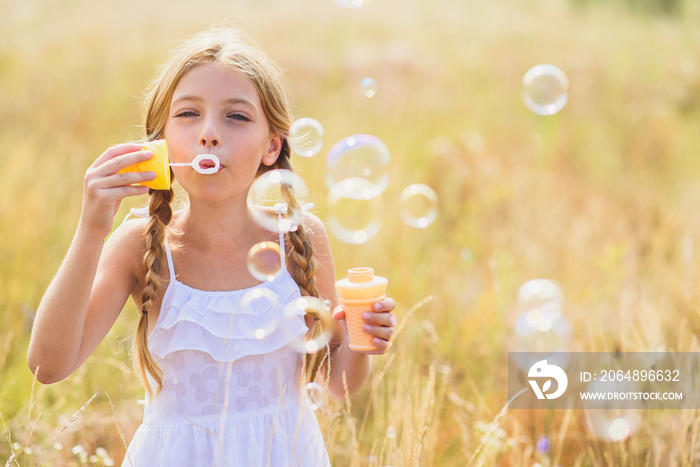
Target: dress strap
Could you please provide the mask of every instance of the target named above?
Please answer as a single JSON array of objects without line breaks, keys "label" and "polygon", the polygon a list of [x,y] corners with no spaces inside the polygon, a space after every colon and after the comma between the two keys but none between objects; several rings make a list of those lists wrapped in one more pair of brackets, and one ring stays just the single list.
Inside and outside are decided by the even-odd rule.
[{"label": "dress strap", "polygon": [[165,239],[164,240],[164,247],[166,255],[171,281],[176,280],[176,277],[174,268],[173,261],[167,238]]},{"label": "dress strap", "polygon": [[281,270],[285,270],[286,268],[286,262],[285,241],[285,237],[284,232],[280,231],[279,234],[279,240],[281,253],[280,256]]}]

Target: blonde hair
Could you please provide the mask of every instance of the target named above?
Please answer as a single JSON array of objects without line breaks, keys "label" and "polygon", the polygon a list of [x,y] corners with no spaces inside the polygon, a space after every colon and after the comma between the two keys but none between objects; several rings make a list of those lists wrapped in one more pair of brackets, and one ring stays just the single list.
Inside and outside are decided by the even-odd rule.
[{"label": "blonde hair", "polygon": [[[272,131],[284,137],[280,154],[276,162],[271,166],[260,165],[256,177],[269,170],[276,169],[291,170],[290,151],[287,136],[291,120],[288,100],[282,84],[282,75],[277,65],[268,58],[251,39],[239,31],[223,27],[215,27],[197,34],[174,51],[174,55],[163,67],[151,85],[146,100],[146,111],[144,121],[147,140],[155,140],[162,137],[173,94],[181,78],[198,64],[207,63],[217,63],[242,73],[251,80],[259,94],[263,110]],[[142,294],[143,312],[137,328],[134,344],[135,364],[150,397],[154,392],[147,377],[147,371],[157,385],[155,393],[159,393],[162,383],[162,372],[153,358],[148,348],[147,313],[151,310],[162,284],[161,266],[165,256],[164,240],[166,228],[172,217],[173,190],[150,190],[149,219],[146,231],[146,251],[143,262],[146,273],[146,283]],[[305,228],[302,224],[296,231],[287,234],[289,256],[293,261],[292,276],[298,285],[302,295],[319,297],[315,282],[316,262],[313,256],[313,249]],[[329,350],[326,346],[325,351],[307,355],[304,367],[306,381],[315,380],[320,365]],[[291,215],[297,214],[301,208],[292,190],[288,189],[283,193]],[[306,311],[315,319],[310,332],[312,338],[316,338],[322,331],[316,311],[310,309]]]}]

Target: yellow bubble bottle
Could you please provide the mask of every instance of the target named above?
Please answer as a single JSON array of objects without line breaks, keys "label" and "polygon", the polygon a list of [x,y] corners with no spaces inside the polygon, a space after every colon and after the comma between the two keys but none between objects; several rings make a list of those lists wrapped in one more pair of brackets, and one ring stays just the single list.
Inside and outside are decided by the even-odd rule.
[{"label": "yellow bubble bottle", "polygon": [[363,312],[370,311],[373,303],[384,299],[388,282],[386,278],[379,276],[375,276],[373,268],[367,267],[350,268],[347,273],[347,277],[336,282],[336,290],[345,313],[345,318],[350,340],[349,346],[351,350],[364,351],[373,350],[377,348],[372,342],[373,336],[362,331],[362,326],[365,322],[360,318]]},{"label": "yellow bubble bottle", "polygon": [[118,173],[133,172],[141,172],[152,171],[156,173],[156,177],[154,180],[136,183],[139,185],[143,185],[155,190],[169,190],[171,185],[169,155],[167,145],[165,140],[157,140],[143,143],[141,150],[149,150],[153,152],[154,156],[149,160],[137,163],[122,170]]}]

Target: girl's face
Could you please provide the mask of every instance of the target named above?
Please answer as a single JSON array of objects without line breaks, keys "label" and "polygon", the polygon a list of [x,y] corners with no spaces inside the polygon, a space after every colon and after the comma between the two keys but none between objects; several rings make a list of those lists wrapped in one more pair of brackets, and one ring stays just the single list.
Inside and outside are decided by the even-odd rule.
[{"label": "girl's face", "polygon": [[256,89],[252,82],[240,72],[212,63],[199,64],[183,76],[174,91],[164,132],[172,162],[190,162],[199,154],[215,154],[222,164],[217,174],[203,175],[189,167],[173,167],[175,177],[192,199],[201,199],[210,202],[225,202],[237,196],[246,195],[260,164],[271,165],[277,160],[282,142],[281,136],[271,132]]}]

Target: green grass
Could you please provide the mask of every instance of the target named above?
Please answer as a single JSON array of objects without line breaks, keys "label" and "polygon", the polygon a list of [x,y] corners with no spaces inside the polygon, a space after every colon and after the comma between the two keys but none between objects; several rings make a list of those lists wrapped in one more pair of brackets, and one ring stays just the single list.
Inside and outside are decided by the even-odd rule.
[{"label": "green grass", "polygon": [[[372,377],[350,403],[333,403],[319,416],[334,465],[630,465],[692,465],[698,454],[698,411],[644,411],[637,431],[623,444],[596,439],[586,427],[584,411],[501,411],[507,400],[506,357],[517,311],[516,294],[521,283],[536,277],[554,278],[562,285],[566,300],[564,312],[574,326],[571,351],[698,350],[698,278],[700,143],[700,36],[698,9],[687,1],[675,16],[638,15],[620,3],[590,2],[574,6],[558,0],[404,2],[375,0],[360,11],[342,10],[327,0],[232,2],[216,1],[182,5],[161,1],[88,2],[84,1],[1,2],[0,9],[0,164],[0,411],[12,441],[21,443],[16,463],[35,466],[49,449],[43,466],[80,462],[69,450],[80,443],[91,455],[101,446],[118,462],[124,453],[120,430],[129,438],[140,421],[142,389],[130,368],[127,348],[138,314],[130,303],[96,353],[69,379],[49,387],[35,386],[25,362],[31,316],[68,247],[79,216],[84,170],[109,145],[141,137],[139,98],[156,66],[177,41],[209,24],[228,18],[254,37],[286,71],[297,115],[317,118],[326,129],[325,149],[315,158],[294,161],[322,218],[326,215],[323,156],[336,141],[354,133],[371,133],[382,139],[392,151],[392,182],[384,196],[383,228],[378,237],[361,246],[349,246],[332,238],[338,278],[348,267],[367,264],[388,278],[402,328],[391,355],[374,358]],[[558,115],[543,118],[528,111],[520,99],[522,74],[538,63],[553,63],[566,72],[571,82],[568,105]],[[403,225],[396,211],[400,190],[411,183],[428,183],[439,195],[439,217],[427,230],[414,230]],[[361,96],[359,81],[367,75],[378,80],[378,94],[371,100]],[[549,453],[537,453],[534,443],[544,434],[553,442]],[[72,415],[97,393],[90,405],[62,432]],[[125,202],[115,220],[119,223],[129,208],[145,200]],[[11,457],[11,442],[1,442],[0,459]],[[434,298],[408,314],[414,305],[429,295]],[[63,450],[50,448],[58,434]]]}]

